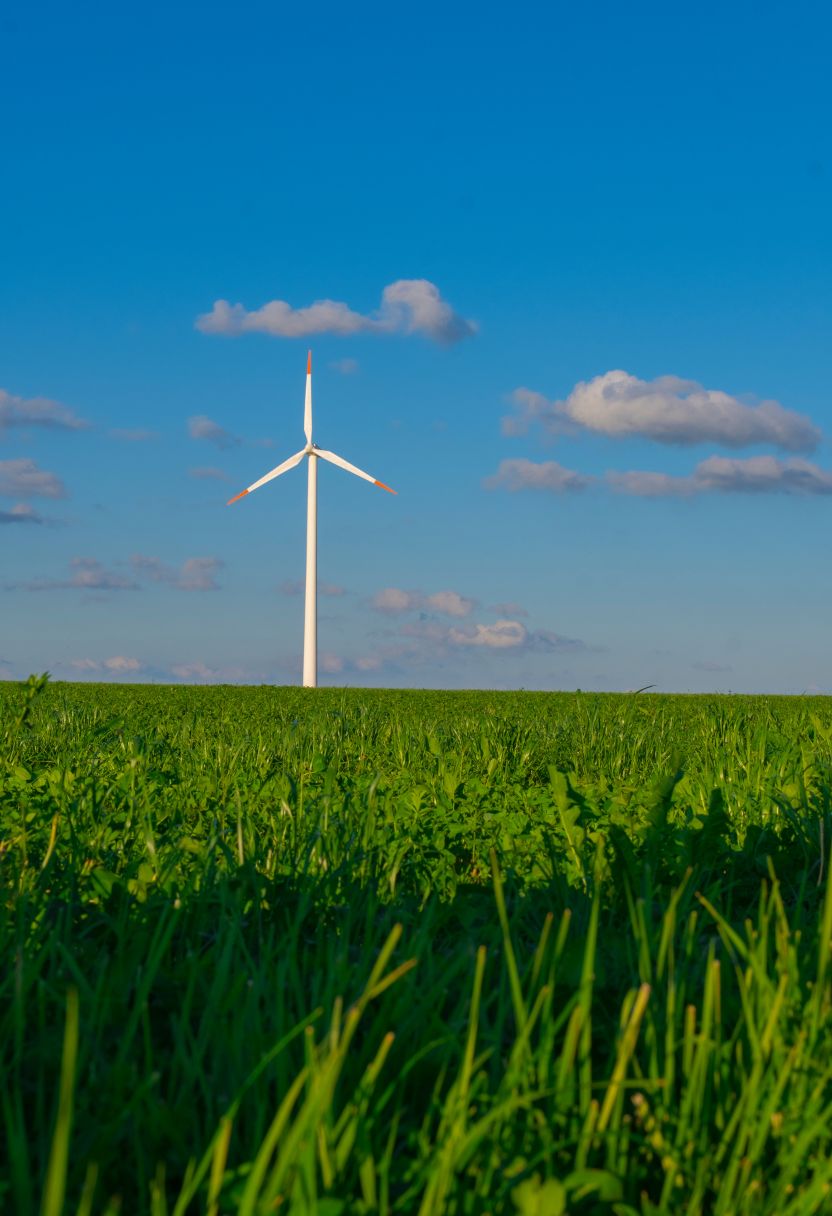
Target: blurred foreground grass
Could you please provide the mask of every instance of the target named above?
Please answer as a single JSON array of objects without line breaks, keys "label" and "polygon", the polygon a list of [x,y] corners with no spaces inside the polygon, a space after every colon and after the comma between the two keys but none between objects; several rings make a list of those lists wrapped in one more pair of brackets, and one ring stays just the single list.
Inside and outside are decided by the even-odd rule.
[{"label": "blurred foreground grass", "polygon": [[421,1216],[697,1213],[795,1216],[832,1211],[832,969],[832,896],[827,858],[832,837],[832,707],[827,700],[53,685],[0,685],[0,1129],[0,1209],[11,1213],[414,1214]]}]

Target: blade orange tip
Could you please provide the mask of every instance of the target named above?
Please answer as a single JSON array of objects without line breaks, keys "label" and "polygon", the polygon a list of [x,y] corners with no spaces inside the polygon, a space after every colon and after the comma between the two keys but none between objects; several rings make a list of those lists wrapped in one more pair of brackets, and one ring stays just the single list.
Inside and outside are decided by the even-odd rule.
[{"label": "blade orange tip", "polygon": [[375,479],[373,484],[383,489],[392,494],[397,494],[397,492],[390,487],[383,483]]},{"label": "blade orange tip", "polygon": [[308,353],[307,370],[307,375],[311,375],[311,360],[312,356],[311,349]]},{"label": "blade orange tip", "polygon": [[241,492],[228,501],[226,505],[230,505],[249,493],[248,489],[246,489]]}]

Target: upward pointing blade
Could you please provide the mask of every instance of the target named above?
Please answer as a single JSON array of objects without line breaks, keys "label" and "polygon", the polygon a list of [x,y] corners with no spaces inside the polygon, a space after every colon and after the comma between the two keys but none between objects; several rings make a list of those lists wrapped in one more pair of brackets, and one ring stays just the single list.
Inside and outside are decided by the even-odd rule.
[{"label": "upward pointing blade", "polygon": [[306,450],[304,449],[288,459],[241,492],[228,501],[227,506],[294,467],[301,461],[306,454]]},{"label": "upward pointing blade", "polygon": [[304,430],[307,443],[311,443],[312,435],[312,400],[311,377],[311,349],[308,353],[306,385],[305,400]]},{"label": "upward pointing blade", "polygon": [[315,452],[316,455],[393,494],[397,492],[332,452],[315,447]]}]

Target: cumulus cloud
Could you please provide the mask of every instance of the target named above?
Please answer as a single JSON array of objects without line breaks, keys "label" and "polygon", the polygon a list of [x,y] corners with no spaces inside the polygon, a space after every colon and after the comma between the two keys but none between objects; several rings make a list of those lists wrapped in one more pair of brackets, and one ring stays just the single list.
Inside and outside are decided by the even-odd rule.
[{"label": "cumulus cloud", "polygon": [[165,584],[184,591],[211,591],[220,589],[214,575],[225,565],[220,558],[213,557],[192,557],[185,560],[181,566],[177,567],[166,564],[158,558],[136,554],[131,557],[131,564],[134,570],[153,582]]},{"label": "cumulus cloud", "polygon": [[40,469],[32,458],[21,458],[0,462],[0,495],[27,498],[32,497],[63,498],[68,495],[64,484],[56,474]]},{"label": "cumulus cloud", "polygon": [[665,444],[686,446],[714,441],[732,449],[765,443],[787,451],[812,451],[820,440],[820,431],[809,418],[768,399],[751,406],[723,391],[704,388],[701,384],[674,376],[662,376],[650,381],[642,380],[622,370],[612,370],[587,382],[579,382],[565,400],[551,401],[530,389],[518,388],[511,397],[516,412],[503,420],[504,434],[524,434],[536,421],[552,432],[575,428],[611,437],[641,437]]},{"label": "cumulus cloud", "polygon": [[[279,585],[278,590],[281,594],[291,597],[299,596],[305,593],[305,583],[302,579],[292,581],[285,581]],[[346,595],[346,588],[340,585],[318,581],[317,590],[319,596],[332,597],[340,597]]]},{"label": "cumulus cloud", "polygon": [[492,624],[476,624],[469,633],[455,628],[449,630],[448,639],[453,645],[464,646],[482,646],[495,649],[515,648],[524,645],[528,636],[525,626],[517,620],[501,619]]},{"label": "cumulus cloud", "polygon": [[326,299],[317,301],[307,307],[295,308],[281,300],[270,301],[258,309],[249,311],[240,303],[232,305],[226,300],[217,300],[211,311],[196,318],[196,328],[205,333],[226,336],[238,336],[245,333],[258,332],[284,338],[304,337],[322,332],[343,336],[361,333],[390,334],[421,334],[441,344],[451,344],[476,334],[477,324],[460,316],[442,297],[435,284],[423,279],[401,279],[384,288],[379,309],[374,314],[364,314],[354,311],[345,303]]},{"label": "cumulus cloud", "polygon": [[0,388],[0,435],[6,428],[21,427],[38,427],[46,429],[78,430],[87,429],[90,423],[76,415],[72,409],[56,401],[39,397],[25,399]]},{"label": "cumulus cloud", "polygon": [[240,444],[240,439],[214,421],[204,415],[190,417],[187,424],[189,436],[194,439],[206,440],[224,451]]},{"label": "cumulus cloud", "polygon": [[229,479],[226,473],[221,469],[211,466],[190,467],[188,474],[192,479],[201,480],[205,480],[228,481]]},{"label": "cumulus cloud", "polygon": [[394,615],[415,611],[430,611],[454,617],[463,617],[469,615],[476,606],[476,601],[451,590],[441,591],[429,594],[416,590],[406,590],[389,587],[378,592],[371,601],[373,608],[382,613]]},{"label": "cumulus cloud", "polygon": [[7,524],[33,524],[40,525],[45,522],[44,517],[37,512],[27,504],[19,503],[14,506],[8,511],[0,510],[0,525]]},{"label": "cumulus cloud", "polygon": [[81,556],[72,558],[69,564],[70,573],[68,578],[56,580],[37,579],[26,583],[14,585],[12,589],[19,589],[34,592],[63,590],[108,591],[138,589],[138,584],[127,576],[116,570],[109,569],[96,559]]},{"label": "cumulus cloud", "polygon": [[715,455],[699,463],[689,477],[646,471],[610,472],[605,477],[614,492],[641,497],[690,497],[697,494],[714,492],[755,494],[778,493],[797,495],[832,495],[832,472],[800,458],[779,459],[769,455],[746,458],[731,458]]},{"label": "cumulus cloud", "polygon": [[501,488],[513,492],[529,489],[542,490],[556,494],[582,491],[591,483],[592,478],[566,468],[554,461],[536,462],[522,458],[501,460],[496,473],[483,480],[483,484],[486,489],[492,490]]}]

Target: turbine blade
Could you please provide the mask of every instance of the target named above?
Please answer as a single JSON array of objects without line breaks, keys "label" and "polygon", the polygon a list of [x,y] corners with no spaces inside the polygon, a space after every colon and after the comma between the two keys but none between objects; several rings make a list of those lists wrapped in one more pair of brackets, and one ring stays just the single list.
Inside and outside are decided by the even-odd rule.
[{"label": "turbine blade", "polygon": [[312,399],[311,376],[311,349],[308,353],[306,384],[305,400],[304,429],[306,440],[310,444],[312,436]]},{"label": "turbine blade", "polygon": [[261,478],[228,501],[227,505],[230,505],[251,492],[296,466],[303,458],[306,454],[305,448],[273,469]]},{"label": "turbine blade", "polygon": [[332,452],[315,447],[315,453],[316,455],[377,486],[393,494],[398,493],[391,488]]}]

